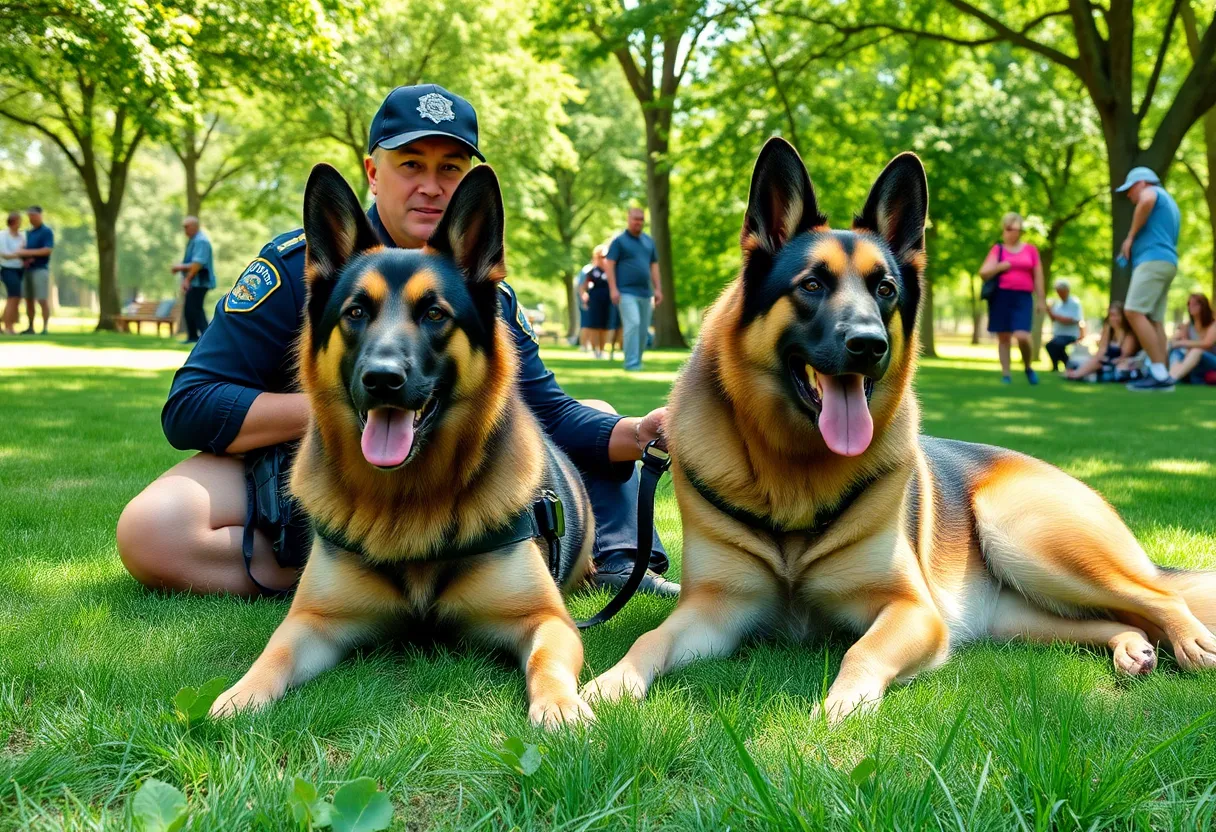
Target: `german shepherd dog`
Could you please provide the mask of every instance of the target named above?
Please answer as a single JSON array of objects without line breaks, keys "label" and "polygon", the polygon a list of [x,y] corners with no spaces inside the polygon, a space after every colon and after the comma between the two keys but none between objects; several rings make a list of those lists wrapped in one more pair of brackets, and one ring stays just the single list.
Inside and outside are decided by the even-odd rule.
[{"label": "german shepherd dog", "polygon": [[661,626],[639,638],[621,662],[588,685],[585,696],[641,698],[656,676],[702,656],[726,656],[750,632],[782,630],[801,637],[820,621],[858,634],[820,708],[831,721],[876,705],[892,682],[945,662],[952,647],[982,638],[1107,644],[1121,673],[1147,674],[1157,663],[1153,641],[1166,641],[1184,669],[1216,668],[1216,573],[1175,573],[1155,567],[1110,505],[1090,488],[1046,463],[1005,449],[919,436],[919,409],[912,391],[928,197],[925,171],[915,154],[900,154],[882,171],[850,231],[831,230],[818,207],[810,178],[794,148],[772,138],[757,158],[742,235],[743,271],[708,313],[699,343],[674,388],[666,427],[684,533],[683,589],[677,608]]},{"label": "german shepherd dog", "polygon": [[[525,668],[530,720],[548,726],[593,718],[576,687],[584,655],[581,640],[561,593],[587,575],[595,527],[587,494],[573,464],[548,440],[515,389],[517,362],[513,341],[499,313],[500,284],[505,275],[504,214],[499,182],[492,169],[478,166],[464,177],[427,246],[419,251],[383,248],[345,180],[332,168],[320,164],[312,171],[305,194],[307,308],[298,353],[301,383],[311,402],[311,421],[292,474],[291,487],[319,531],[287,616],[247,674],[215,702],[214,714],[264,705],[334,665],[352,646],[417,622],[452,629],[516,652]],[[466,548],[529,509],[544,490],[556,493],[566,509],[559,578],[552,577],[547,552],[532,538],[482,554],[445,559],[445,551]]]}]

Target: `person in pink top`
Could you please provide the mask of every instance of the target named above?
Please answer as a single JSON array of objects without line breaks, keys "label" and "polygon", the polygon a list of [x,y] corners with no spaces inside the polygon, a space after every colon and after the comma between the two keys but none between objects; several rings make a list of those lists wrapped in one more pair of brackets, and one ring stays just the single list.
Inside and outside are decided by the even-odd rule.
[{"label": "person in pink top", "polygon": [[1003,383],[1011,384],[1011,340],[1017,339],[1027,378],[1030,384],[1038,384],[1038,377],[1032,366],[1030,335],[1033,313],[1036,308],[1041,312],[1045,311],[1044,278],[1039,254],[1035,246],[1021,242],[1023,220],[1019,214],[1010,211],[1002,219],[1002,241],[992,248],[980,269],[980,275],[985,281],[998,280],[998,290],[989,301],[988,332],[997,335]]}]

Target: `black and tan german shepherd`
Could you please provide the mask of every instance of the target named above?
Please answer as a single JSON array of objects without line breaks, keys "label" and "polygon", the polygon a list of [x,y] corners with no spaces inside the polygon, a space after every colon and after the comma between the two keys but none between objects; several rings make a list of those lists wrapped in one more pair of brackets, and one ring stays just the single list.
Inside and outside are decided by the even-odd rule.
[{"label": "black and tan german shepherd", "polygon": [[915,154],[898,155],[881,173],[851,231],[829,230],[802,160],[788,143],[772,138],[758,157],[742,232],[743,271],[707,315],[699,344],[674,388],[666,427],[684,533],[682,591],[677,609],[659,628],[641,637],[620,663],[588,685],[589,697],[643,696],[654,677],[701,656],[727,656],[749,632],[784,630],[801,636],[822,623],[859,634],[821,706],[832,721],[878,702],[891,682],[945,662],[952,647],[980,638],[1071,641],[1112,647],[1117,671],[1146,674],[1157,662],[1152,640],[1168,643],[1184,669],[1216,668],[1216,573],[1172,573],[1155,567],[1112,508],[1093,490],[1046,463],[1004,449],[919,436],[919,409],[911,388],[917,351],[916,324],[925,261],[924,230],[929,202],[925,172]]},{"label": "black and tan german shepherd", "polygon": [[[419,251],[383,248],[348,185],[334,169],[320,164],[312,171],[305,194],[307,312],[298,350],[301,383],[311,402],[311,419],[290,482],[318,533],[288,615],[248,673],[216,701],[213,714],[263,705],[334,665],[353,646],[422,619],[517,652],[525,669],[531,721],[548,726],[593,718],[576,687],[584,655],[581,639],[561,595],[588,572],[595,525],[586,493],[574,465],[548,440],[515,389],[516,353],[499,311],[500,283],[505,276],[504,213],[498,180],[490,167],[476,167],[464,177],[426,248]],[[480,554],[467,552],[494,530],[529,511],[543,491],[559,496],[566,510],[560,568],[550,571],[549,554],[532,538]]]}]

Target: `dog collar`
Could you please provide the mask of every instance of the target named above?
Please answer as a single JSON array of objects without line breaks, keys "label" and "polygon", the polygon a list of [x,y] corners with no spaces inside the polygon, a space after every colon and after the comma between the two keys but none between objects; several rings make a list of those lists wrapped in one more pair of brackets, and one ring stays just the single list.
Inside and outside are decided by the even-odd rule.
[{"label": "dog collar", "polygon": [[682,470],[685,477],[702,498],[715,508],[745,526],[772,535],[799,533],[819,537],[847,511],[859,496],[877,480],[877,476],[865,477],[849,488],[844,495],[821,519],[817,517],[817,521],[810,527],[786,527],[776,524],[770,519],[729,503],[719,495],[689,467],[685,466]]}]

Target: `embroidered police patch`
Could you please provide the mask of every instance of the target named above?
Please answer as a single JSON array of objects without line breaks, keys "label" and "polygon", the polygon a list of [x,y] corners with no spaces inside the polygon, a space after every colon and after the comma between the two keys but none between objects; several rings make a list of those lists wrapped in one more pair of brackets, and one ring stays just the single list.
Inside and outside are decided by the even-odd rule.
[{"label": "embroidered police patch", "polygon": [[417,109],[421,117],[431,120],[436,124],[445,121],[455,120],[455,115],[452,108],[452,101],[437,93],[429,93],[420,97]]},{"label": "embroidered police patch", "polygon": [[275,266],[263,258],[257,258],[249,264],[225,298],[224,307],[225,312],[244,313],[254,310],[281,285],[282,280]]},{"label": "embroidered police patch", "polygon": [[516,320],[519,326],[531,340],[539,345],[538,337],[529,321],[524,313],[522,306],[517,303],[516,310]]}]

